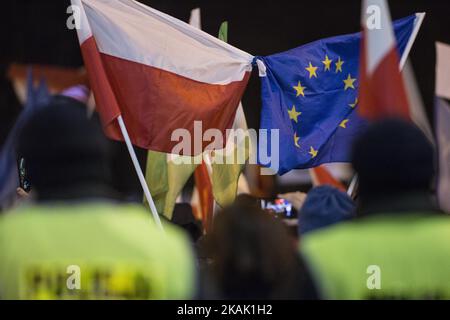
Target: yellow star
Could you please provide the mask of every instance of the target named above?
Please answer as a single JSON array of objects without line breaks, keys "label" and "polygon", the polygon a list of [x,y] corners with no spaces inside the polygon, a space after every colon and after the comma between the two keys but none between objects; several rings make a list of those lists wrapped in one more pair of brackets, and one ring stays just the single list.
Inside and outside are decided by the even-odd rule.
[{"label": "yellow star", "polygon": [[318,152],[319,151],[315,150],[311,145],[309,153],[313,159],[314,158],[317,156]]},{"label": "yellow star", "polygon": [[351,76],[349,73],[347,79],[343,80],[345,84],[344,90],[347,90],[349,88],[355,89],[354,85],[353,84],[356,80],[356,78],[351,78]]},{"label": "yellow star", "polygon": [[299,97],[297,96],[302,95],[304,98],[304,90],[306,87],[301,86],[301,82],[299,81],[297,86],[293,86],[293,87],[296,91],[296,97]]},{"label": "yellow star", "polygon": [[336,73],[338,72],[342,72],[342,65],[344,64],[344,60],[343,62],[340,57],[339,57],[337,62],[335,63],[336,69]]},{"label": "yellow star", "polygon": [[326,56],[324,61],[323,59],[322,63],[325,65],[325,69],[323,70],[328,71],[330,70],[332,60],[329,59],[327,55]]},{"label": "yellow star", "polygon": [[296,121],[294,122],[298,123],[298,116],[301,115],[301,112],[297,112],[295,108],[295,106],[294,104],[291,110],[288,110],[289,117],[290,119]]},{"label": "yellow star", "polygon": [[346,126],[349,121],[349,119],[344,119],[340,124],[339,126],[345,129],[347,126]]},{"label": "yellow star", "polygon": [[306,68],[305,68],[309,73],[309,78],[312,78],[313,76],[317,78],[316,69],[317,71],[318,67],[314,67],[311,63],[312,62],[309,62],[309,66]]},{"label": "yellow star", "polygon": [[295,132],[294,134],[294,143],[297,148],[300,148],[300,146],[298,142],[300,138],[300,136],[299,138]]},{"label": "yellow star", "polygon": [[358,98],[356,97],[354,102],[348,105],[352,108],[355,108],[358,103]]}]

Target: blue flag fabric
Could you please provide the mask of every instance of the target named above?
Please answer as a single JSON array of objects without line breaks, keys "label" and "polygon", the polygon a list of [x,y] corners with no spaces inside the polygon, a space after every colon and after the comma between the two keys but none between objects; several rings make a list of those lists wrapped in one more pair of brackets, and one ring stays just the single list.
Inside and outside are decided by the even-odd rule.
[{"label": "blue flag fabric", "polygon": [[5,209],[12,205],[16,196],[16,190],[19,185],[19,180],[17,164],[17,156],[16,147],[18,135],[23,126],[36,109],[46,105],[50,100],[50,95],[45,82],[42,78],[39,85],[35,90],[33,83],[33,77],[31,69],[28,73],[27,84],[27,99],[23,110],[16,121],[5,142],[0,152],[0,209]]},{"label": "blue flag fabric", "polygon": [[[279,167],[278,174],[283,174],[295,168],[302,169],[311,168],[324,163],[350,161],[351,145],[353,140],[368,124],[357,115],[358,74],[361,33],[356,33],[319,40],[282,53],[256,58],[263,61],[267,69],[267,75],[261,78],[262,84],[261,98],[262,96],[261,129],[279,129]],[[396,21],[393,24],[400,58],[401,57],[411,36],[417,16],[413,15]],[[267,144],[268,153],[272,159],[275,155],[270,149],[271,143],[269,133]],[[264,166],[268,166],[272,163],[265,163],[259,158],[259,163]]]}]

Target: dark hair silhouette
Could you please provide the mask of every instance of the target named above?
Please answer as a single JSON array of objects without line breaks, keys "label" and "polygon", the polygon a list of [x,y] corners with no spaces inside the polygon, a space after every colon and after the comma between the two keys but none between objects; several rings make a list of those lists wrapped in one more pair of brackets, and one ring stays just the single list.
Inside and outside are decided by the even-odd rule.
[{"label": "dark hair silhouette", "polygon": [[296,250],[286,228],[280,220],[261,208],[257,199],[247,196],[240,196],[233,205],[225,209],[216,216],[210,240],[213,260],[212,274],[221,298],[230,299],[277,299],[300,298],[298,293],[299,261]]}]

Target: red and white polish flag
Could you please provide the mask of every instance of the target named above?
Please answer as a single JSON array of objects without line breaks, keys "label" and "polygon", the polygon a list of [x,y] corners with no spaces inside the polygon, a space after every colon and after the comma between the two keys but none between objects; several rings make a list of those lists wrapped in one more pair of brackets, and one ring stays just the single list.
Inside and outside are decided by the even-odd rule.
[{"label": "red and white polish flag", "polygon": [[388,6],[385,0],[362,0],[362,22],[363,34],[361,44],[359,78],[360,76],[359,97],[359,106],[358,111],[361,116],[369,120],[375,120],[392,117],[410,119],[410,113],[408,105],[408,100],[402,75],[399,68],[399,58],[389,10]]},{"label": "red and white polish flag", "polygon": [[82,53],[91,85],[106,134],[113,139],[122,141],[122,136],[115,120],[119,115],[123,117],[133,144],[146,149],[170,153],[178,141],[171,141],[172,132],[176,129],[187,129],[193,137],[194,121],[202,121],[202,130],[216,128],[223,132],[232,126],[236,111],[248,81],[252,67],[253,56],[230,45],[186,23],[132,0],[72,0],[72,4],[81,8],[80,27],[77,31]]}]

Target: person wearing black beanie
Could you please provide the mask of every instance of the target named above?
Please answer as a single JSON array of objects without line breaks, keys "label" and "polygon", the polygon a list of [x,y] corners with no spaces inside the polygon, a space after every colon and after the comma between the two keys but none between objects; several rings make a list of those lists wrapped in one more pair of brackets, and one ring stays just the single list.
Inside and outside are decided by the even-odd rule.
[{"label": "person wearing black beanie", "polygon": [[448,253],[450,249],[450,217],[440,212],[432,200],[431,189],[435,168],[435,152],[431,144],[420,130],[412,124],[396,119],[391,119],[371,125],[354,144],[352,164],[359,176],[358,200],[360,207],[359,217],[309,234],[302,238],[301,252],[314,274],[319,285],[321,297],[328,299],[450,299],[450,259]]},{"label": "person wearing black beanie", "polygon": [[20,205],[0,216],[0,299],[111,299],[192,299],[196,292],[195,280],[196,276],[194,259],[188,237],[175,226],[165,223],[163,232],[155,224],[148,210],[141,204],[120,202],[109,187],[111,176],[109,146],[97,118],[88,119],[86,107],[83,103],[69,97],[56,96],[49,103],[33,113],[20,132],[17,149],[21,157],[26,158],[26,167],[34,195],[29,203]]},{"label": "person wearing black beanie", "polygon": [[19,136],[18,147],[18,154],[26,160],[27,173],[37,200],[67,200],[71,198],[81,198],[114,197],[114,193],[109,187],[111,180],[111,166],[109,144],[103,133],[97,115],[88,120],[85,105],[77,100],[63,96],[54,96],[49,105],[36,112],[30,120],[26,123]]},{"label": "person wearing black beanie", "polygon": [[358,192],[358,199],[362,213],[371,213],[379,211],[400,212],[406,212],[414,210],[434,210],[436,206],[432,201],[431,192],[432,183],[435,173],[435,151],[432,145],[421,131],[413,124],[397,119],[391,119],[371,125],[365,133],[358,138],[354,144],[352,154],[352,164],[359,177]]}]

